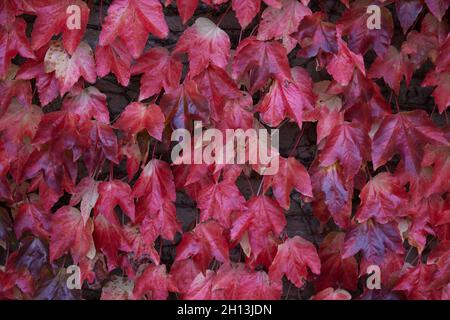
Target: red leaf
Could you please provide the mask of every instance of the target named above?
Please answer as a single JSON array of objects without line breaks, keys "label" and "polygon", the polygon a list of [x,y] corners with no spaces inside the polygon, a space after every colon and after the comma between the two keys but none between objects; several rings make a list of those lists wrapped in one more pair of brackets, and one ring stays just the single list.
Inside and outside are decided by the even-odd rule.
[{"label": "red leaf", "polygon": [[30,46],[27,38],[25,34],[26,24],[24,20],[18,17],[13,23],[2,26],[0,24],[0,50],[1,54],[0,59],[0,79],[2,80],[6,78],[11,63],[11,59],[15,57],[19,53],[22,57],[34,59],[36,58]]},{"label": "red leaf", "polygon": [[94,244],[92,234],[94,226],[90,219],[85,223],[83,217],[78,209],[68,206],[64,206],[56,211],[56,213],[52,216],[50,242],[50,260],[51,262],[57,259],[67,252],[70,252],[75,263],[87,256],[94,247]]},{"label": "red leaf", "polygon": [[98,190],[99,196],[95,206],[95,215],[104,215],[109,219],[116,216],[114,210],[118,204],[128,217],[134,222],[135,216],[135,207],[131,189],[129,185],[119,180],[113,180],[106,182],[101,182],[98,186]]},{"label": "red leaf", "polygon": [[109,124],[98,122],[94,120],[88,120],[83,123],[79,129],[83,141],[87,147],[84,153],[84,161],[90,174],[93,174],[99,163],[101,163],[105,158],[114,163],[118,164],[118,150],[117,137]]},{"label": "red leaf", "polygon": [[264,42],[260,41],[253,37],[249,37],[240,42],[239,46],[237,47],[235,57],[233,63],[233,67],[232,78],[241,80],[248,76],[250,93],[253,93],[265,86],[267,82],[271,77],[281,82],[292,79],[288,61],[286,55],[286,50],[281,44],[275,41]]},{"label": "red leaf", "polygon": [[[260,10],[261,0],[232,0],[232,7],[241,26],[243,30],[247,27]],[[268,5],[277,8],[281,8],[281,4],[280,0],[263,0]]]},{"label": "red leaf", "polygon": [[192,282],[195,278],[201,271],[195,262],[191,259],[182,260],[176,261],[172,264],[170,271],[172,278],[175,282],[181,293],[185,293],[190,287]]},{"label": "red leaf", "polygon": [[[160,207],[157,211],[146,211],[142,222],[140,226],[140,229],[147,239],[151,240],[151,242],[155,241],[158,236],[168,240],[173,241],[177,232],[182,232],[181,226],[177,220],[176,214],[176,210],[175,206],[172,202],[168,201],[164,201]],[[139,211],[139,204],[138,206],[138,213]]]},{"label": "red leaf", "polygon": [[324,224],[328,221],[331,215],[336,224],[342,228],[347,228],[350,224],[350,219],[352,204],[353,185],[351,181],[346,178],[343,174],[342,167],[337,164],[335,164],[328,167],[312,170],[311,177],[315,199],[313,203],[314,213],[321,223]]},{"label": "red leaf", "polygon": [[282,0],[281,3],[282,4],[281,8],[267,7],[262,14],[262,20],[259,26],[257,36],[258,40],[282,39],[284,45],[289,53],[295,46],[295,40],[289,36],[297,31],[300,22],[304,17],[312,14],[311,10],[306,6],[296,0]]},{"label": "red leaf", "polygon": [[192,26],[187,29],[180,37],[174,50],[174,54],[187,52],[189,59],[189,75],[192,77],[197,75],[205,69],[211,64],[215,65],[221,68],[225,68],[227,66],[230,53],[230,40],[227,34],[215,24],[207,18],[199,17]]},{"label": "red leaf", "polygon": [[202,222],[206,221],[210,219],[214,219],[227,229],[231,226],[231,212],[245,209],[245,199],[240,192],[234,182],[230,183],[226,181],[223,181],[215,184],[214,182],[200,190],[200,194],[197,200],[197,205],[200,210],[200,218]]},{"label": "red leaf", "polygon": [[430,10],[436,18],[440,21],[441,21],[450,5],[450,1],[446,0],[425,0],[425,2]]},{"label": "red leaf", "polygon": [[288,210],[290,206],[290,194],[294,188],[305,197],[313,198],[310,176],[303,165],[293,157],[286,158],[280,157],[279,161],[280,161],[278,173],[272,176],[268,176],[264,181],[264,189],[266,190],[271,186],[275,197],[279,204],[282,208]]},{"label": "red leaf", "polygon": [[441,130],[436,127],[428,118],[425,112],[417,110],[416,111],[406,112],[385,116],[373,138],[372,151],[372,158],[375,170],[385,164],[396,152],[401,154],[404,166],[406,172],[416,177],[419,173],[421,168],[420,164],[423,156],[423,148],[426,143],[437,145],[448,145],[448,142]]},{"label": "red leaf", "polygon": [[367,133],[361,126],[356,123],[352,123],[344,122],[344,123],[336,126],[332,129],[323,149],[320,154],[319,158],[320,166],[325,167],[332,165],[338,160],[343,168],[344,177],[347,179],[353,178],[359,171],[364,160],[370,160],[370,139]]},{"label": "red leaf", "polygon": [[159,107],[155,103],[147,106],[139,102],[132,102],[124,110],[115,124],[115,127],[125,132],[129,135],[134,137],[139,132],[146,128],[148,134],[158,140],[162,140],[162,135],[164,128],[164,115]]},{"label": "red leaf", "polygon": [[157,47],[151,49],[138,59],[132,67],[131,72],[134,75],[143,73],[141,80],[139,99],[140,101],[154,95],[159,93],[163,87],[165,92],[178,87],[181,78],[182,64],[178,58],[170,55],[166,48],[162,47]]},{"label": "red leaf", "polygon": [[16,77],[18,79],[29,80],[35,78],[36,80],[36,86],[38,90],[39,94],[39,98],[42,106],[45,106],[57,97],[59,93],[59,88],[58,81],[55,76],[55,72],[47,73],[46,74],[44,58],[48,49],[48,45],[40,49],[36,52],[37,60],[28,60],[21,65]]},{"label": "red leaf", "polygon": [[98,188],[99,182],[90,177],[84,177],[78,184],[75,189],[70,201],[70,205],[74,206],[81,202],[80,207],[81,214],[85,223],[87,222],[90,216],[91,211],[94,207],[96,203],[99,196]]},{"label": "red leaf", "polygon": [[304,285],[304,281],[308,274],[307,267],[315,274],[320,274],[320,270],[321,266],[319,257],[313,244],[298,236],[292,238],[289,238],[282,244],[278,246],[278,251],[269,270],[269,275],[272,280],[278,280],[282,278],[283,274],[297,287],[300,288]]},{"label": "red leaf", "polygon": [[102,26],[102,31],[99,38],[99,44],[102,46],[110,45],[119,37],[128,49],[133,58],[138,58],[142,53],[148,37],[148,33],[152,33],[161,38],[165,38],[168,34],[168,28],[162,11],[162,7],[159,1],[155,0],[114,0],[108,9],[108,14]]},{"label": "red leaf", "polygon": [[374,264],[381,265],[385,259],[387,254],[394,253],[398,255],[404,253],[401,237],[398,229],[396,225],[392,223],[382,224],[377,223],[369,219],[368,221],[353,227],[347,234],[345,239],[344,250],[342,257],[344,259],[353,256],[360,251],[362,251],[363,259],[364,264]]},{"label": "red leaf", "polygon": [[[37,18],[33,25],[32,40],[32,46],[34,50],[39,49],[52,39],[52,36],[56,35],[62,32],[63,41],[63,45],[67,52],[72,55],[80,43],[86,30],[90,11],[86,3],[80,0],[51,0],[37,3],[34,7]],[[70,21],[79,19],[80,25],[70,26]],[[74,5],[77,9],[73,10],[68,10]]]},{"label": "red leaf", "polygon": [[107,75],[111,72],[115,75],[119,83],[124,87],[128,86],[131,74],[131,65],[132,57],[123,43],[120,39],[117,39],[110,44],[103,46],[98,45],[95,50],[96,66],[96,71],[99,77],[103,77]]},{"label": "red leaf", "polygon": [[99,213],[94,219],[94,238],[96,249],[104,254],[107,259],[108,270],[109,272],[119,266],[119,250],[129,252],[130,248],[121,226],[117,219],[117,217],[113,215],[106,216]]},{"label": "red leaf", "polygon": [[345,233],[341,232],[329,232],[321,244],[319,250],[319,255],[321,262],[321,274],[317,282],[316,281],[317,290],[321,290],[325,291],[329,287],[338,287],[347,289],[351,291],[356,290],[358,281],[358,264],[354,256],[343,259],[342,256],[344,249],[344,245]]},{"label": "red leaf", "polygon": [[109,112],[106,103],[106,95],[100,92],[97,88],[90,86],[84,89],[81,85],[75,85],[69,93],[65,96],[63,101],[62,110],[69,111],[79,115],[81,122],[93,118],[100,122],[108,124],[109,122]]},{"label": "red leaf", "polygon": [[230,231],[230,236],[233,241],[240,239],[247,230],[249,238],[252,253],[256,256],[260,254],[265,249],[268,244],[268,236],[271,232],[276,237],[278,237],[286,226],[286,219],[282,209],[276,201],[266,196],[258,196],[250,199],[246,204],[247,208],[241,216],[233,222],[232,228]]},{"label": "red leaf", "polygon": [[148,258],[152,260],[156,264],[160,264],[160,258],[158,253],[154,247],[154,238],[143,233],[139,231],[139,227],[126,225],[123,230],[123,235],[130,247],[131,251],[134,255],[134,259]]},{"label": "red leaf", "polygon": [[376,176],[367,183],[361,191],[360,195],[361,203],[356,215],[356,219],[361,223],[366,221],[371,218],[382,224],[392,221],[406,214],[404,210],[408,200],[408,196],[406,192],[402,187],[399,181],[393,176],[384,172]]},{"label": "red leaf", "polygon": [[192,128],[192,121],[197,120],[202,121],[204,125],[209,123],[209,118],[210,108],[208,100],[202,95],[201,95],[195,82],[188,80],[178,87],[165,93],[160,102],[160,105],[166,117],[166,121],[171,122],[173,129],[186,128],[188,129]]},{"label": "red leaf", "polygon": [[175,201],[176,197],[174,179],[169,164],[161,160],[153,159],[147,163],[134,186],[133,193],[134,197],[139,198],[143,198],[146,204],[146,209],[152,213],[159,210],[165,201]]},{"label": "red leaf", "polygon": [[183,260],[192,257],[194,261],[198,262],[202,269],[205,270],[211,261],[213,257],[217,260],[224,263],[229,262],[229,253],[228,244],[223,234],[224,230],[217,222],[210,220],[209,222],[203,223],[197,225],[194,230],[189,233],[185,233],[181,242],[176,249],[177,253],[175,261]]},{"label": "red leaf", "polygon": [[409,86],[412,76],[414,69],[413,65],[410,63],[408,58],[399,53],[395,47],[391,46],[383,57],[378,57],[373,64],[372,64],[367,77],[375,78],[379,78],[383,77],[384,81],[391,87],[398,96],[400,88],[400,84],[405,76],[406,86]]},{"label": "red leaf", "polygon": [[140,299],[145,295],[153,300],[165,300],[168,296],[168,292],[177,292],[179,291],[170,274],[167,274],[165,265],[156,266],[154,265],[149,265],[142,273],[141,275],[136,278],[133,293],[134,298]]},{"label": "red leaf", "polygon": [[94,83],[96,80],[96,75],[95,64],[92,50],[88,44],[82,41],[71,56],[64,50],[59,42],[54,42],[49,48],[45,56],[44,62],[45,66],[45,72],[47,73],[55,71],[55,76],[58,81],[59,86],[59,90],[62,95],[69,91],[81,76],[90,83]]},{"label": "red leaf", "polygon": [[338,41],[338,53],[333,55],[333,57],[327,66],[327,70],[340,85],[345,86],[349,84],[353,77],[354,72],[359,70],[365,76],[365,70],[363,56],[360,54],[356,54],[351,51],[347,46],[345,42],[339,38]]},{"label": "red leaf", "polygon": [[21,238],[24,232],[29,231],[36,236],[44,239],[48,239],[50,234],[50,221],[51,217],[38,203],[34,202],[29,203],[23,202],[19,207],[15,215],[14,220],[14,229],[17,239]]},{"label": "red leaf", "polygon": [[316,56],[320,53],[337,53],[338,49],[336,34],[336,29],[335,25],[329,22],[325,21],[325,15],[321,12],[316,12],[311,15],[305,16],[301,21],[297,31],[293,36],[299,42],[301,49],[298,53],[299,56],[307,58]]},{"label": "red leaf", "polygon": [[[176,0],[176,6],[177,8],[183,24],[185,24],[193,15],[199,3],[199,0]],[[172,0],[170,0],[171,3]],[[166,6],[168,5],[167,3]]]},{"label": "red leaf", "polygon": [[389,10],[385,6],[380,7],[381,11],[381,29],[369,29],[367,25],[370,15],[367,11],[368,3],[365,1],[358,1],[351,8],[345,11],[338,25],[342,30],[343,35],[349,36],[349,48],[357,54],[364,54],[372,47],[379,57],[381,56],[387,51],[390,44],[394,29],[392,16]]},{"label": "red leaf", "polygon": [[214,65],[211,65],[193,78],[196,83],[201,94],[208,98],[211,109],[211,118],[220,123],[225,115],[225,105],[232,100],[244,99],[242,94],[234,82],[224,70]]},{"label": "red leaf", "polygon": [[425,148],[425,154],[422,160],[422,167],[430,166],[433,165],[433,170],[432,177],[428,186],[426,186],[425,193],[421,196],[428,197],[435,193],[443,193],[450,189],[450,147],[435,147],[427,145]]},{"label": "red leaf", "polygon": [[426,77],[422,83],[422,86],[436,86],[435,90],[433,91],[432,95],[435,99],[435,101],[438,106],[439,112],[442,113],[450,106],[450,73],[444,72],[439,74],[433,73],[428,73]]},{"label": "red leaf", "polygon": [[408,30],[414,23],[421,12],[423,8],[422,3],[418,0],[408,0],[404,1],[396,1],[396,12],[403,30],[404,34],[406,34]]},{"label": "red leaf", "polygon": [[309,75],[302,67],[296,67],[292,69],[293,81],[285,79],[283,81],[275,80],[268,93],[264,98],[259,106],[259,110],[262,116],[262,120],[272,127],[276,127],[287,117],[296,121],[300,128],[304,120],[313,120],[307,115],[313,111],[316,98],[312,90],[313,84]]}]

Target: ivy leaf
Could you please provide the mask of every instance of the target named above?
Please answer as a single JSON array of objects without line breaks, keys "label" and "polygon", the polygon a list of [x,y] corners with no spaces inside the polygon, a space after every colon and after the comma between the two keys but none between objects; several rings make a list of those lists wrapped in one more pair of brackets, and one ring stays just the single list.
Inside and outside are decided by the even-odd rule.
[{"label": "ivy leaf", "polygon": [[403,112],[392,115],[387,115],[381,123],[373,138],[372,151],[372,159],[374,166],[374,170],[385,164],[396,153],[400,153],[403,161],[406,172],[417,177],[420,171],[424,145],[428,143],[435,145],[448,145],[448,142],[441,130],[434,125],[427,117],[426,113],[422,111],[416,110],[417,111]]},{"label": "ivy leaf", "polygon": [[66,110],[77,114],[80,118],[81,122],[93,118],[102,123],[109,124],[109,112],[106,103],[106,96],[95,87],[91,86],[84,88],[80,85],[75,85],[69,93],[64,98],[62,106],[62,110]]},{"label": "ivy leaf", "polygon": [[20,239],[25,231],[29,231],[36,236],[41,237],[44,239],[48,239],[50,235],[50,222],[51,216],[43,209],[41,205],[37,202],[25,203],[24,201],[19,207],[15,215],[14,220],[14,230],[17,238]]},{"label": "ivy leaf", "polygon": [[298,31],[292,35],[299,43],[301,47],[300,51],[298,53],[299,56],[307,58],[313,57],[319,55],[319,53],[337,53],[338,49],[336,34],[336,26],[330,22],[325,21],[325,15],[321,12],[316,12],[312,14],[305,16],[301,21],[298,28]]},{"label": "ivy leaf", "polygon": [[300,288],[304,285],[304,280],[308,274],[308,267],[314,274],[320,274],[320,260],[314,245],[299,236],[295,236],[295,237],[287,239],[284,243],[278,246],[278,251],[269,270],[269,275],[272,280],[276,279],[276,280],[280,279],[284,274],[296,287]]},{"label": "ivy leaf", "polygon": [[81,76],[90,83],[95,83],[97,75],[95,68],[95,64],[92,50],[88,44],[82,41],[71,56],[65,51],[59,42],[54,42],[49,48],[46,53],[44,61],[46,74],[47,73],[55,71],[55,76],[58,81],[59,86],[59,90],[62,95],[69,91]]},{"label": "ivy leaf", "polygon": [[406,34],[409,28],[412,26],[423,9],[422,3],[418,0],[409,0],[405,1],[395,1],[397,15],[400,21],[404,34]]},{"label": "ivy leaf", "polygon": [[[241,26],[243,30],[247,27],[260,10],[261,0],[232,0],[232,7]],[[263,0],[268,5],[277,8],[281,8],[281,0]]]},{"label": "ivy leaf", "polygon": [[98,188],[99,197],[95,205],[95,215],[103,215],[109,218],[115,216],[114,210],[117,205],[119,205],[126,215],[134,222],[135,216],[135,207],[134,200],[132,196],[132,192],[129,185],[119,180],[114,180],[110,181],[104,182],[99,183]]},{"label": "ivy leaf", "polygon": [[313,84],[309,75],[302,67],[296,67],[292,69],[293,81],[286,79],[283,81],[275,80],[267,94],[262,101],[259,107],[263,121],[272,127],[276,127],[283,121],[286,116],[296,121],[300,128],[304,120],[312,120],[310,114],[314,110],[315,96],[312,90]]},{"label": "ivy leaf", "polygon": [[135,281],[135,285],[133,291],[133,296],[138,299],[146,295],[153,300],[165,300],[168,296],[168,292],[177,292],[179,291],[176,285],[172,279],[170,274],[167,274],[166,267],[165,265],[156,266],[154,265],[149,265],[142,273],[141,275],[137,277]]},{"label": "ivy leaf", "polygon": [[136,59],[141,55],[148,37],[148,33],[152,33],[161,38],[167,37],[168,33],[168,27],[163,15],[161,3],[157,0],[114,0],[108,9],[108,14],[102,26],[102,30],[99,37],[99,44],[102,46],[111,45],[118,37],[122,40],[132,57]]},{"label": "ivy leaf", "polygon": [[[33,26],[32,39],[32,46],[33,50],[38,50],[51,40],[53,36],[62,32],[63,44],[66,51],[71,55],[74,53],[81,41],[86,30],[90,11],[88,5],[84,2],[80,0],[52,0],[44,2],[40,2],[34,7],[37,18]],[[72,19],[76,20],[79,19],[79,26],[75,25],[73,29],[69,25]],[[75,15],[79,14],[79,16],[71,17],[70,6],[76,6],[77,10],[72,11]],[[49,17],[53,17],[50,22]]]},{"label": "ivy leaf", "polygon": [[310,176],[303,165],[293,157],[286,158],[280,157],[279,169],[277,174],[273,176],[269,176],[264,181],[264,189],[266,190],[271,186],[276,200],[282,208],[288,210],[290,206],[290,194],[294,188],[305,197],[313,198]]},{"label": "ivy leaf", "polygon": [[193,126],[192,122],[195,120],[202,121],[204,125],[209,123],[210,106],[207,98],[200,94],[198,87],[194,81],[187,80],[182,85],[175,89],[171,90],[164,94],[160,102],[160,105],[166,117],[166,121],[170,122],[175,130],[176,129],[184,128],[191,129]]},{"label": "ivy leaf", "polygon": [[121,130],[133,137],[145,128],[148,134],[158,140],[161,140],[164,127],[165,118],[160,108],[155,103],[148,106],[139,102],[133,102],[124,108],[126,109],[121,114],[115,125],[116,128]]},{"label": "ivy leaf", "polygon": [[359,171],[363,161],[370,159],[370,140],[369,136],[361,126],[354,123],[343,122],[345,123],[336,126],[332,129],[323,149],[320,154],[319,158],[320,166],[327,167],[333,164],[337,161],[342,165],[344,176],[348,179],[354,177]]},{"label": "ivy leaf", "polygon": [[104,77],[111,72],[115,75],[121,85],[125,87],[128,86],[131,75],[131,67],[132,57],[128,50],[125,46],[123,42],[118,38],[109,45],[101,46],[97,46],[95,51],[96,67],[96,71],[99,77]]},{"label": "ivy leaf", "polygon": [[212,218],[219,222],[224,227],[229,228],[231,225],[231,212],[245,209],[245,199],[242,195],[237,187],[234,183],[230,183],[226,181],[223,181],[218,183],[213,182],[200,190],[200,194],[197,200],[197,205],[200,210],[200,218],[202,222]]},{"label": "ivy leaf", "polygon": [[133,193],[134,197],[144,199],[147,210],[154,212],[159,211],[164,201],[175,201],[176,197],[174,179],[169,164],[163,161],[155,159],[148,162],[134,186]]},{"label": "ivy leaf", "polygon": [[355,226],[347,233],[345,240],[342,258],[348,258],[361,251],[365,262],[365,264],[374,264],[381,265],[385,259],[388,253],[393,253],[397,255],[403,254],[404,250],[403,249],[400,233],[397,227],[394,223],[380,224],[370,220],[369,220],[361,224]]},{"label": "ivy leaf", "polygon": [[384,55],[390,45],[394,30],[394,26],[392,16],[389,10],[385,6],[380,6],[381,20],[380,24],[381,28],[368,29],[367,25],[370,15],[367,11],[368,4],[367,1],[358,1],[353,4],[351,8],[346,10],[343,15],[338,24],[339,28],[342,28],[342,34],[349,37],[349,48],[356,53],[364,55],[369,49],[373,48],[377,55],[380,56]]},{"label": "ivy leaf", "polygon": [[78,184],[75,189],[70,201],[70,205],[74,206],[81,202],[80,207],[81,214],[86,224],[90,216],[91,211],[95,206],[96,203],[99,196],[98,188],[99,182],[90,177],[84,177]]},{"label": "ivy leaf", "polygon": [[425,2],[432,13],[439,21],[441,21],[450,5],[450,2],[447,0],[425,0]]},{"label": "ivy leaf", "polygon": [[163,47],[157,47],[151,49],[142,55],[131,68],[131,74],[135,75],[143,73],[141,80],[139,99],[140,101],[159,93],[163,87],[166,92],[177,87],[178,87],[180,82],[182,69],[182,64],[177,57],[170,55],[167,49]]},{"label": "ivy leaf", "polygon": [[215,65],[221,68],[225,68],[228,64],[228,60],[230,55],[230,40],[227,34],[215,24],[207,18],[200,17],[195,22],[195,23],[184,32],[177,43],[174,53],[175,54],[186,52],[189,58],[189,75],[192,77],[197,75],[205,69],[207,68],[210,63]]},{"label": "ivy leaf", "polygon": [[34,59],[36,58],[25,34],[26,24],[24,20],[20,18],[16,18],[14,22],[10,24],[3,26],[0,25],[0,53],[0,79],[5,79],[6,77],[11,63],[11,59],[15,57],[19,53],[22,57]]},{"label": "ivy leaf", "polygon": [[405,208],[408,200],[408,196],[406,192],[402,187],[399,180],[395,177],[387,173],[380,173],[368,182],[363,188],[360,193],[361,203],[356,215],[356,219],[361,223],[366,221],[371,218],[380,223],[384,224],[404,215],[405,215]]},{"label": "ivy leaf", "polygon": [[390,46],[386,54],[382,58],[378,57],[372,65],[368,73],[368,77],[375,78],[379,78],[383,77],[384,80],[395,93],[398,94],[400,89],[400,84],[404,76],[406,81],[406,86],[409,86],[412,76],[414,69],[413,65],[409,62],[408,58],[399,53],[395,47]]},{"label": "ivy leaf", "polygon": [[84,219],[79,210],[70,206],[64,206],[56,211],[51,220],[50,251],[50,261],[54,261],[60,257],[65,253],[70,251],[75,263],[76,263],[89,254],[92,249],[95,249],[92,234],[94,226],[90,219],[85,223]]},{"label": "ivy leaf", "polygon": [[285,48],[279,43],[275,41],[260,41],[253,37],[249,37],[240,42],[237,48],[232,68],[232,76],[234,79],[241,80],[248,76],[250,94],[264,87],[269,79],[273,78],[281,82],[292,79]]},{"label": "ivy leaf", "polygon": [[281,0],[282,5],[281,8],[271,7],[267,7],[262,14],[262,20],[259,27],[257,36],[258,40],[282,39],[283,43],[288,53],[295,47],[295,40],[289,36],[297,31],[300,22],[304,17],[312,14],[311,10],[306,6],[296,0]]},{"label": "ivy leaf", "polygon": [[347,258],[343,258],[342,256],[344,249],[345,232],[330,232],[325,238],[321,244],[318,252],[321,263],[321,273],[319,278],[316,283],[317,287],[317,290],[321,290],[326,291],[328,287],[338,287],[353,291],[357,288],[358,276],[358,264],[355,257],[351,256]]},{"label": "ivy leaf", "polygon": [[229,250],[227,241],[223,234],[224,230],[216,221],[211,220],[207,222],[199,224],[190,233],[185,233],[181,242],[176,249],[176,256],[175,261],[183,260],[191,257],[195,261],[200,265],[203,270],[206,270],[213,257],[220,262],[227,263],[229,262]]},{"label": "ivy leaf", "polygon": [[241,239],[244,234],[247,230],[252,254],[253,253],[256,257],[265,249],[268,243],[268,235],[272,234],[276,237],[278,237],[286,226],[286,219],[282,209],[275,200],[267,196],[258,196],[250,199],[246,204],[247,210],[234,221],[230,233],[231,240],[234,241]]}]

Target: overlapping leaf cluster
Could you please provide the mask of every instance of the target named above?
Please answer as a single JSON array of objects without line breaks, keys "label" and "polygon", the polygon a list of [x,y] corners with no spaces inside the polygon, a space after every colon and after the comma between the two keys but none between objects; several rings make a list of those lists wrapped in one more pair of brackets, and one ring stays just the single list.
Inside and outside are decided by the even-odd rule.
[{"label": "overlapping leaf cluster", "polygon": [[[313,288],[313,299],[388,298],[450,299],[450,131],[444,121],[450,101],[450,40],[448,20],[449,0],[324,1],[294,0],[203,0],[201,5],[220,18],[212,18],[210,14],[192,17],[201,4],[196,0],[167,1],[163,6],[158,0],[112,0],[101,22],[98,43],[94,48],[84,40],[89,19],[94,15],[92,6],[80,0],[3,0],[0,9],[0,299],[79,298],[80,291],[68,289],[66,267],[73,264],[79,267],[84,290],[101,292],[101,299],[167,299],[170,293],[181,299],[280,299],[284,285]],[[170,131],[179,128],[193,129],[193,120],[201,120],[206,127],[220,130],[283,126],[289,120],[301,129],[314,130],[316,152],[312,163],[302,163],[293,152],[281,155],[279,172],[273,176],[260,176],[259,165],[170,164]],[[117,119],[111,119],[107,96],[96,87],[97,80],[112,73],[120,85],[127,88],[133,75],[140,79],[138,99],[127,105]],[[320,225],[315,244],[297,235],[288,236],[286,213],[303,214],[292,210],[292,195],[306,211],[309,206]],[[409,90],[413,77],[425,73],[419,86],[430,88],[437,110],[400,105],[397,98],[401,90]],[[163,39],[171,34],[163,11],[175,7],[185,28],[173,49],[145,44],[150,36]],[[177,192],[187,194],[195,203],[199,214],[187,225],[176,211]],[[371,264],[381,268],[382,290],[371,291],[365,286],[366,270]],[[242,27],[238,41],[221,28],[222,20],[231,16]],[[380,6],[381,29],[369,29],[367,7],[373,4]],[[80,29],[70,29],[66,23],[73,5],[80,9]],[[238,182],[250,178],[260,184],[250,197]],[[313,62],[323,81],[314,81],[309,63]],[[175,246],[174,256],[162,252]]]}]

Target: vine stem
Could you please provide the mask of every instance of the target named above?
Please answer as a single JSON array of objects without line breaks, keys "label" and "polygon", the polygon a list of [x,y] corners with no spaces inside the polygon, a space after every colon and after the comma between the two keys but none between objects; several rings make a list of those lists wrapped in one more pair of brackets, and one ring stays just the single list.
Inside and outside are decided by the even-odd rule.
[{"label": "vine stem", "polygon": [[145,156],[142,162],[141,167],[143,169],[145,167],[148,157],[150,149],[150,141],[149,139],[146,146],[145,155]]},{"label": "vine stem", "polygon": [[264,182],[265,175],[263,175],[259,186],[258,189],[256,196],[259,196]]},{"label": "vine stem", "polygon": [[294,145],[291,149],[291,150],[288,156],[289,157],[293,156],[294,152],[298,146],[300,142],[304,132],[304,127],[302,127],[302,128],[299,135],[298,136]]},{"label": "vine stem", "polygon": [[219,20],[216,25],[218,26],[216,27],[219,27],[223,20],[226,15],[227,15],[231,8],[231,3],[224,12],[219,19]]}]

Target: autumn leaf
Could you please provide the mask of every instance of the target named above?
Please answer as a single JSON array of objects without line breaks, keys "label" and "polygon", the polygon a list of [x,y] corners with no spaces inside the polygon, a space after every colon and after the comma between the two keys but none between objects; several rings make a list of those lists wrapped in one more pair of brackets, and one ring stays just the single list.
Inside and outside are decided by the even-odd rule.
[{"label": "autumn leaf", "polygon": [[230,40],[226,32],[225,32],[208,19],[201,17],[199,17],[192,26],[187,29],[181,36],[174,51],[174,54],[186,52],[189,58],[189,73],[190,77],[196,76],[205,69],[207,68],[210,63],[224,69],[227,65],[230,54]]},{"label": "autumn leaf", "polygon": [[424,111],[415,110],[417,111],[405,112],[391,115],[387,115],[381,123],[373,138],[372,147],[372,159],[375,169],[385,164],[396,153],[400,154],[404,163],[404,167],[407,172],[412,175],[417,176],[420,171],[424,145],[428,143],[435,145],[448,145],[448,142],[441,130],[434,125],[427,117]]},{"label": "autumn leaf", "polygon": [[354,226],[348,233],[345,238],[344,249],[342,257],[344,258],[348,258],[361,251],[364,260],[368,264],[374,264],[381,265],[389,252],[400,256],[404,252],[401,238],[399,230],[396,224],[392,223],[382,224],[377,223],[371,220],[369,220],[361,224]]},{"label": "autumn leaf", "polygon": [[253,37],[249,37],[240,42],[235,55],[232,68],[232,77],[241,81],[244,77],[248,77],[250,93],[253,93],[265,86],[267,82],[270,78],[274,78],[282,83],[286,80],[291,80],[291,74],[288,61],[287,61],[285,48],[279,43],[275,41],[260,41]]},{"label": "autumn leaf", "polygon": [[284,243],[278,246],[278,251],[269,270],[269,275],[271,279],[280,279],[283,274],[297,287],[300,288],[304,285],[304,280],[308,274],[308,267],[314,274],[320,274],[320,260],[314,245],[299,236],[295,236],[295,237],[287,239]]},{"label": "autumn leaf", "polygon": [[114,126],[119,129],[134,137],[136,134],[145,129],[148,133],[148,134],[156,139],[161,140],[164,127],[165,118],[160,108],[155,103],[147,106],[145,104],[138,102],[133,102],[124,108],[126,109],[121,114]]},{"label": "autumn leaf", "polygon": [[139,99],[140,101],[154,95],[159,93],[162,88],[166,91],[178,87],[181,78],[182,64],[178,58],[169,54],[168,50],[162,47],[157,47],[149,50],[142,55],[131,68],[131,74],[135,75],[143,73],[141,80]]},{"label": "autumn leaf", "polygon": [[82,41],[71,56],[65,51],[59,42],[54,42],[49,48],[46,53],[44,61],[46,74],[47,73],[55,71],[55,76],[58,81],[60,94],[62,95],[69,91],[81,76],[90,83],[94,83],[97,76],[95,68],[95,64],[92,50],[88,44]]},{"label": "autumn leaf", "polygon": [[99,37],[99,45],[104,46],[111,45],[117,38],[121,39],[133,58],[138,58],[142,53],[148,37],[148,33],[152,33],[161,38],[165,38],[168,34],[168,28],[162,11],[162,7],[159,1],[155,0],[114,0],[108,9],[108,14],[102,26],[102,31]]},{"label": "autumn leaf", "polygon": [[269,178],[264,180],[264,189],[267,189],[271,186],[276,199],[282,208],[288,210],[290,205],[290,196],[291,192],[294,188],[299,192],[306,197],[311,198],[313,197],[310,177],[307,171],[303,165],[293,157],[286,158],[280,157],[279,161],[280,161],[279,169],[277,175],[267,177]]},{"label": "autumn leaf", "polygon": [[76,263],[86,256],[89,255],[93,255],[91,250],[95,250],[92,234],[94,226],[90,219],[85,222],[83,217],[78,209],[69,206],[65,206],[57,210],[51,220],[50,247],[50,261],[54,261],[66,253],[70,252],[73,258]]}]

